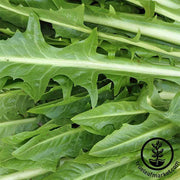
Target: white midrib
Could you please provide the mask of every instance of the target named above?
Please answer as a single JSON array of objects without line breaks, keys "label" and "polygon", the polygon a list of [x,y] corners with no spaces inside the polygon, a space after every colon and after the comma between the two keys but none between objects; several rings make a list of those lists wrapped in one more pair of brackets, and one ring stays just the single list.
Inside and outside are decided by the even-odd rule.
[{"label": "white midrib", "polygon": [[165,41],[172,43],[173,42],[176,44],[180,45],[180,35],[178,31],[179,30],[175,31],[163,28],[156,27],[155,25],[153,26],[150,24],[142,24],[140,21],[136,22],[128,22],[128,20],[124,20],[110,17],[106,17],[100,16],[97,18],[97,16],[89,15],[85,15],[84,17],[85,21],[98,24],[109,26],[115,28],[124,30],[136,33],[140,30],[141,34],[144,35]]},{"label": "white midrib", "polygon": [[125,38],[119,35],[115,35],[107,34],[100,32],[98,32],[98,36],[101,37],[105,38],[106,39],[113,40],[126,43],[139,47],[143,47],[143,48],[157,52],[163,53],[164,54],[173,56],[180,57],[180,52],[176,51],[167,51],[149,43],[143,42],[145,41],[140,41],[140,40],[136,42],[137,41],[133,41],[132,39]]},{"label": "white midrib", "polygon": [[140,114],[147,113],[147,111],[143,110],[139,110],[135,111],[125,112],[116,113],[112,114],[114,113],[102,115],[96,116],[86,116],[82,118],[77,118],[79,117],[75,118],[72,118],[72,120],[82,120],[87,119],[85,120],[89,119],[87,120],[98,118],[110,117],[119,116],[129,115]]},{"label": "white midrib", "polygon": [[[106,38],[108,39],[117,41],[131,44],[139,47],[143,47],[143,48],[157,52],[158,52],[173,56],[180,57],[180,52],[169,52],[162,49],[154,45],[149,44],[143,41],[141,41],[135,42],[130,39],[125,38],[121,36],[112,36],[112,35],[100,32],[97,32],[99,37]],[[70,28],[86,33],[90,34],[91,32],[91,30],[84,27],[84,28],[79,26],[75,26],[68,24],[63,23],[49,19],[41,17],[39,17],[41,20],[47,22],[52,23],[56,25],[63,26],[69,28]],[[18,14],[24,15],[24,16],[28,17],[29,15],[28,13],[22,12],[17,10],[17,9],[9,7],[9,6],[4,5],[0,4],[0,8],[1,7],[5,9],[9,10]],[[86,15],[85,16],[86,18]]]},{"label": "white midrib", "polygon": [[32,118],[28,119],[16,120],[8,122],[4,122],[0,123],[0,128],[4,126],[8,126],[16,124],[24,124],[32,122],[36,120],[36,118]]},{"label": "white midrib", "polygon": [[174,2],[171,0],[154,0],[159,4],[160,4],[169,8],[175,9],[179,9],[180,8],[180,4],[178,4]]},{"label": "white midrib", "polygon": [[137,156],[135,157],[126,159],[122,159],[119,163],[115,162],[113,162],[113,164],[104,165],[103,167],[98,168],[94,169],[90,172],[88,172],[78,177],[73,179],[74,180],[82,180],[92,176],[98,174],[102,172],[105,172],[109,170],[123,165],[133,161],[138,158],[140,157]]},{"label": "white midrib", "polygon": [[[52,23],[52,24],[61,26],[77,30],[83,32],[87,33],[91,33],[91,30],[84,27],[85,28],[78,26],[74,26],[69,24],[61,23],[61,22],[50,19],[45,18],[43,17],[39,17],[41,20],[47,22]],[[15,8],[11,7],[1,4],[0,3],[0,7],[10,11],[24,16],[29,17],[29,14],[25,12],[23,12]]]},{"label": "white midrib", "polygon": [[163,15],[163,14],[170,18],[176,20],[174,21],[180,22],[180,15],[172,13],[172,11],[169,11],[165,9],[161,8],[158,6],[156,6],[156,11],[159,13]]},{"label": "white midrib", "polygon": [[113,63],[110,61],[102,62],[95,60],[88,61],[82,60],[76,60],[78,61],[61,59],[59,60],[50,58],[52,59],[47,60],[42,58],[21,58],[11,57],[13,58],[5,57],[0,57],[0,61],[7,62],[21,63],[26,64],[41,65],[48,65],[56,67],[66,67],[88,69],[107,71],[114,72],[112,71],[118,72],[122,72],[140,74],[152,75],[156,77],[162,76],[169,77],[180,77],[180,69],[176,68],[175,69],[171,68],[170,70],[168,66],[160,66],[152,65],[148,68],[146,64],[145,65],[133,63],[127,62],[123,61],[122,65],[120,60],[117,62],[120,64]]},{"label": "white midrib", "polygon": [[[75,133],[77,133],[83,131],[84,131],[84,129],[79,128],[69,131],[65,132],[61,134],[48,139],[36,144],[37,145],[32,146],[28,149],[27,150],[23,150],[22,154],[23,153],[24,153],[28,151],[32,151],[30,150],[32,149],[43,144],[45,144],[49,142],[62,137],[65,136]],[[22,153],[18,153],[18,155],[20,154]],[[15,153],[16,155],[16,150]]]},{"label": "white midrib", "polygon": [[126,164],[124,163],[114,163],[112,164],[111,164],[104,166],[100,168],[94,169],[90,172],[86,173],[83,175],[76,178],[73,179],[75,180],[82,180],[92,176],[98,174],[102,172],[104,172],[111,169],[118,167],[121,165]]},{"label": "white midrib", "polygon": [[42,174],[44,174],[48,172],[48,170],[42,169],[40,168],[38,169],[27,170],[23,171],[14,173],[0,177],[0,180],[22,180],[32,178]]},{"label": "white midrib", "polygon": [[[155,7],[156,9],[158,7],[159,9],[159,5],[157,4],[160,4],[167,7],[175,9],[178,9],[179,8],[179,4],[177,4],[174,2],[170,0],[153,0],[157,3]],[[142,6],[140,2],[137,0],[126,0],[133,3],[139,6]]]},{"label": "white midrib", "polygon": [[163,99],[168,99],[172,100],[176,94],[176,92],[173,92],[163,91],[159,93],[159,94],[162,100]]},{"label": "white midrib", "polygon": [[168,124],[162,127],[157,130],[157,129],[151,131],[147,133],[145,133],[130,139],[126,141],[121,143],[105,149],[93,152],[94,151],[90,152],[90,155],[96,155],[100,153],[100,154],[105,151],[105,152],[109,150],[115,149],[119,147],[125,145],[123,144],[127,144],[139,139],[143,138],[144,137],[149,137],[149,135],[154,134],[156,131],[156,133],[163,130],[163,129],[167,129],[172,126],[172,127],[175,126],[171,123],[169,124]]}]

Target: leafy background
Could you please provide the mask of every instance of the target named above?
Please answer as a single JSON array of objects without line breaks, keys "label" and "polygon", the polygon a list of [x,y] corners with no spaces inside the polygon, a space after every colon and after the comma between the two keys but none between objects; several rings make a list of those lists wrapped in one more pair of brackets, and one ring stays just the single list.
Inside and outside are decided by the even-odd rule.
[{"label": "leafy background", "polygon": [[[136,164],[138,160],[143,168],[149,171],[143,164],[140,158],[141,147],[149,139],[155,137],[164,138],[170,142],[174,150],[174,160],[168,168],[157,172],[162,173],[168,171],[180,158],[179,126],[180,112],[180,24],[180,4],[175,0],[158,1],[154,0],[121,0],[84,0],[80,1],[52,0],[2,0],[0,4],[0,180],[7,180],[23,179],[32,180],[68,180],[99,180],[104,179],[109,180],[152,179],[138,169]],[[174,172],[167,176],[158,179],[178,179],[180,171],[178,167]],[[146,152],[148,157],[151,150]]]}]

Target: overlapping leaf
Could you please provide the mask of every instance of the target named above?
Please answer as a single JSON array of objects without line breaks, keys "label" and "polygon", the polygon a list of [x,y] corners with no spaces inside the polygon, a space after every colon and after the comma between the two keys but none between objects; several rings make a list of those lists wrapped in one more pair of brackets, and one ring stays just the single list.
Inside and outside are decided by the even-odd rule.
[{"label": "overlapping leaf", "polygon": [[[0,3],[0,16],[6,20],[17,25],[21,27],[26,27],[27,22],[29,14],[33,12],[36,12],[42,21],[48,22],[53,24],[57,34],[72,38],[73,37],[80,37],[80,36],[84,37],[86,33],[91,33],[91,29],[87,28],[83,23],[84,20],[89,22],[98,23],[108,26],[112,26],[113,27],[135,32],[139,32],[139,29],[143,30],[145,35],[153,36],[160,33],[156,32],[159,31],[156,24],[162,24],[158,26],[164,33],[160,32],[161,36],[155,37],[170,42],[178,43],[179,34],[178,33],[179,26],[166,23],[164,23],[161,21],[153,21],[147,22],[151,26],[146,26],[144,29],[144,25],[140,22],[145,18],[137,16],[135,19],[134,15],[130,16],[121,14],[122,15],[113,16],[109,18],[113,18],[113,21],[106,21],[109,17],[109,11],[102,11],[102,9],[91,8],[86,12],[90,12],[90,14],[88,13],[83,16],[84,12],[84,6],[77,7],[77,5],[71,7],[71,4],[65,5],[63,1],[58,2],[54,1],[58,9],[60,10],[56,11],[48,11],[44,9],[38,9],[38,5],[37,8],[31,8],[19,6],[13,6],[6,0]],[[151,42],[142,41],[134,42],[134,40],[125,36],[116,35],[99,32],[98,35],[101,39],[105,39],[111,41],[115,41],[119,42],[126,43],[147,49],[158,53],[158,55],[164,54],[176,57],[180,57],[179,48],[175,48],[166,46],[162,44]],[[133,28],[127,29],[133,24],[137,24],[138,27],[131,29]],[[122,17],[126,24],[118,23]],[[69,9],[59,8],[63,7],[69,6]],[[96,16],[92,15],[92,12],[98,15]],[[165,29],[169,29],[169,33],[166,32]],[[46,5],[46,8],[49,9],[49,6]],[[171,32],[172,25],[174,27]],[[167,36],[170,32],[171,36]],[[108,22],[112,22],[109,25]],[[153,28],[156,27],[156,29]]]},{"label": "overlapping leaf", "polygon": [[[35,101],[39,100],[45,90],[50,79],[58,75],[66,75],[73,81],[75,85],[80,85],[88,90],[91,97],[92,106],[95,107],[98,98],[97,93],[96,81],[97,81],[98,74],[103,73],[119,75],[124,75],[126,72],[139,78],[143,75],[143,79],[147,77],[160,77],[170,79],[179,83],[180,72],[179,67],[171,67],[164,65],[163,66],[159,65],[144,63],[139,64],[124,58],[122,58],[110,61],[103,56],[96,54],[97,37],[94,30],[91,36],[85,40],[62,49],[59,49],[52,47],[45,43],[39,28],[39,25],[35,16],[31,16],[26,33],[24,34],[17,32],[14,37],[6,41],[0,42],[2,51],[0,56],[1,60],[1,68],[0,77],[10,76],[14,78],[19,78],[24,80],[23,88]],[[8,51],[10,43],[12,47],[12,51]],[[19,45],[19,40],[23,44]]]},{"label": "overlapping leaf", "polygon": [[[175,0],[152,1],[128,0],[129,2],[114,0],[109,1],[99,0],[93,2],[89,0],[80,1],[52,0],[2,0],[0,4],[0,99],[1,106],[0,114],[0,179],[6,180],[25,179],[39,180],[64,179],[74,180],[93,179],[97,180],[106,179],[124,180],[135,179],[139,180],[150,179],[139,170],[135,161],[139,161],[141,166],[145,167],[140,158],[140,149],[146,141],[153,137],[161,137],[167,139],[172,145],[174,152],[174,158],[167,170],[173,167],[174,163],[179,160],[179,104],[180,78],[179,23],[172,20],[178,20],[179,14],[179,3]],[[147,160],[151,157],[152,149],[146,149],[144,155]],[[173,173],[164,178],[178,178],[178,168]],[[169,150],[163,145],[163,158],[167,157]],[[146,13],[140,8],[138,6],[144,7]],[[134,7],[133,3],[139,5]]]},{"label": "overlapping leaf", "polygon": [[118,130],[116,130],[111,134],[107,136],[101,141],[99,142],[91,149],[90,154],[91,155],[99,157],[105,157],[121,155],[126,152],[126,153],[135,151],[140,150],[142,142],[144,142],[150,138],[156,137],[160,137],[168,139],[170,138],[178,132],[178,128],[174,124],[169,122],[164,119],[154,115],[150,115],[147,120],[142,123],[138,125],[134,125],[124,124],[122,128]]},{"label": "overlapping leaf", "polygon": [[47,133],[43,133],[33,138],[22,146],[13,152],[12,155],[19,159],[26,160],[31,159],[29,160],[37,161],[46,159],[47,160],[54,160],[62,157],[66,157],[68,156],[72,157],[76,157],[79,153],[82,148],[83,148],[87,150],[96,142],[101,138],[84,131],[82,128],[70,129],[68,125],[63,127],[58,129],[56,129]]},{"label": "overlapping leaf", "polygon": [[72,118],[72,121],[84,127],[86,130],[96,134],[105,135],[107,135],[111,133],[115,130],[120,128],[124,123],[128,123],[140,117],[139,115],[147,113],[146,112],[146,111],[140,108],[136,102],[127,102],[123,101],[121,102],[112,102],[104,104],[96,108],[80,114]]}]

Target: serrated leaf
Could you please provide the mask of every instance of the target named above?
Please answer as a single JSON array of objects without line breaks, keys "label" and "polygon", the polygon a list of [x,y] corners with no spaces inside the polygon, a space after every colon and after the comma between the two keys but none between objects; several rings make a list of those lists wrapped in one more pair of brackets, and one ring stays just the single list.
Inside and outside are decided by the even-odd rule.
[{"label": "serrated leaf", "polygon": [[[4,0],[4,1],[0,3],[0,9],[1,7],[0,16],[2,16],[6,20],[17,25],[21,27],[25,27],[26,26],[29,14],[33,12],[36,12],[42,21],[47,21],[45,22],[51,23],[56,27],[57,25],[57,31],[60,30],[63,35],[66,36],[70,37],[74,36],[74,35],[79,37],[79,39],[81,35],[83,38],[87,36],[86,33],[88,34],[91,33],[91,29],[82,26],[82,18],[83,20],[82,14],[80,9],[75,12],[75,16],[72,17],[70,14],[74,12],[76,8],[83,8],[83,6],[81,6],[77,7],[75,4],[75,9],[71,9],[72,7],[70,5],[66,5],[63,7],[67,7],[71,8],[66,10],[61,8],[59,11],[50,11],[42,9],[34,8],[30,8],[26,7],[18,6],[15,7],[10,4],[9,4],[7,0]],[[156,43],[151,43],[144,41],[139,42],[135,42],[131,39],[123,36],[110,34],[99,32],[98,35],[100,38],[105,39],[112,41],[117,41],[130,44],[133,45],[153,51],[164,54],[173,56],[180,57],[179,49],[176,48],[173,52],[170,52],[170,48],[166,46],[160,45]],[[93,21],[97,20],[99,24],[106,22],[107,14],[109,14],[107,10],[103,10],[103,12],[102,16],[104,16],[98,18],[99,14],[94,18],[93,16],[89,18],[89,14],[85,13],[85,20],[89,22],[96,23]],[[59,2],[57,6],[58,8],[61,7],[62,2]],[[94,13],[96,14],[98,12],[102,11],[102,10],[96,9]],[[175,36],[168,36],[168,38],[167,37],[163,39],[173,38]],[[122,24],[120,23],[116,23],[112,25],[114,26],[113,27],[118,25],[116,24]],[[76,24],[76,21],[81,22],[80,25]],[[115,17],[114,22],[115,22],[119,19]],[[64,17],[63,14],[68,14],[68,16]],[[142,20],[140,16],[139,23],[140,21],[141,24]],[[161,20],[156,23],[161,24]],[[131,27],[131,25],[129,25],[125,27]],[[153,35],[159,34],[157,33],[153,33]],[[168,28],[162,28],[162,30],[163,30]],[[142,32],[142,28],[137,28],[140,29]],[[6,15],[8,11],[8,16],[6,16]],[[105,18],[102,21],[101,18]],[[144,31],[147,28],[143,28]],[[151,30],[147,31],[151,33]],[[61,11],[62,10],[63,13],[60,13]],[[109,20],[107,20],[111,22],[113,21]],[[108,25],[108,23],[106,24],[104,25]],[[172,24],[168,25],[172,26]],[[164,35],[167,34],[166,32]],[[49,9],[49,7],[46,8]],[[76,16],[79,15],[78,17]],[[134,14],[133,17],[134,19]],[[177,42],[177,37],[176,40]]]},{"label": "serrated leaf", "polygon": [[[121,60],[113,61],[109,62],[106,58],[95,53],[95,45],[97,42],[97,38],[95,30],[89,38],[85,40],[67,47],[63,49],[59,49],[49,46],[45,43],[39,28],[39,24],[37,22],[37,17],[31,16],[27,30],[24,34],[17,32],[14,37],[4,42],[0,43],[3,50],[1,57],[1,68],[4,67],[0,74],[1,77],[7,76],[11,76],[14,78],[20,78],[24,80],[24,90],[32,97],[37,101],[42,95],[48,83],[49,79],[58,75],[63,74],[69,77],[73,81],[75,85],[81,85],[87,89],[91,97],[92,106],[95,107],[97,100],[97,89],[96,85],[97,75],[97,68],[99,71],[99,73],[104,72],[120,75],[124,74],[124,71],[129,71],[129,75],[133,74],[136,76],[139,74],[149,75],[157,77],[171,78],[171,79],[175,78],[175,82],[180,75],[180,71],[178,67],[171,68],[164,66],[163,67],[159,66],[152,65],[149,68],[147,63],[145,66],[133,63],[127,60]],[[8,51],[10,45],[15,48],[14,51]],[[22,46],[16,44],[21,40]],[[25,48],[24,44],[29,45]],[[152,68],[153,72],[149,70]],[[10,65],[12,67],[9,69]],[[73,61],[76,60],[76,63]],[[72,68],[74,69],[72,72]]]},{"label": "serrated leaf", "polygon": [[[163,66],[145,63],[137,64],[128,59],[118,59],[110,61],[103,56],[95,53],[97,41],[96,31],[93,31],[89,38],[85,40],[61,49],[54,48],[45,43],[39,28],[36,16],[31,16],[27,30],[24,34],[17,32],[15,36],[9,40],[0,42],[2,50],[0,55],[1,59],[0,63],[1,65],[0,77],[10,76],[14,78],[19,78],[24,80],[23,87],[26,92],[36,101],[40,99],[47,86],[48,82],[51,78],[62,74],[68,76],[73,81],[75,85],[80,85],[88,90],[91,97],[92,108],[96,105],[98,97],[96,83],[98,74],[103,73],[118,75],[123,75],[129,73],[128,76],[142,77],[143,73],[143,80],[150,76],[153,77],[161,77],[179,82],[180,71],[178,67],[171,67],[163,65]],[[14,50],[8,51],[10,43]],[[17,44],[21,40],[21,45]]]}]

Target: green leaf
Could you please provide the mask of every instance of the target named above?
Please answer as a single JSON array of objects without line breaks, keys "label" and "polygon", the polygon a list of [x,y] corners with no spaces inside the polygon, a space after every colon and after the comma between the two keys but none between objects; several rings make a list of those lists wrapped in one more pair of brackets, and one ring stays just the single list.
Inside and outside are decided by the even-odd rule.
[{"label": "green leaf", "polygon": [[18,4],[22,4],[23,6],[38,7],[42,8],[43,9],[51,8],[52,9],[57,10],[57,8],[55,4],[54,5],[53,0],[10,0],[11,3],[18,5]]},{"label": "green leaf", "polygon": [[131,122],[131,121],[136,119],[139,118],[139,115],[147,113],[148,112],[144,110],[138,106],[138,103],[134,102],[129,102],[124,101],[120,102],[111,102],[104,104],[86,112],[78,114],[78,115],[72,118],[72,121],[80,125],[88,131],[96,134],[103,135],[107,135],[118,129],[122,126],[122,124]]},{"label": "green leaf", "polygon": [[77,97],[71,96],[69,99],[65,100],[59,99],[61,100],[52,101],[48,103],[45,103],[41,105],[35,107],[29,110],[28,112],[36,114],[43,114],[50,118],[54,119],[58,119],[60,120],[66,118],[70,118],[77,114],[82,112],[91,108],[89,102],[90,104],[90,101],[89,96],[81,97]]},{"label": "green leaf", "polygon": [[43,161],[39,161],[35,162],[37,161],[25,160],[21,160],[14,158],[11,154],[11,156],[6,158],[5,160],[1,161],[1,162],[0,166],[6,169],[15,170],[19,171],[32,169],[37,170],[35,169],[44,168],[42,169],[49,171],[54,172],[56,171],[57,163],[58,165],[57,161],[47,161],[49,160]]},{"label": "green leaf", "polygon": [[54,180],[66,180],[64,179],[73,180],[82,180],[84,179],[89,180],[96,179],[94,180],[109,179],[118,180],[125,176],[127,172],[131,173],[133,170],[132,166],[133,168],[135,165],[134,158],[130,158],[126,157],[128,158],[122,158],[120,162],[109,162],[104,165],[96,164],[90,164],[92,163],[85,164],[81,164],[69,161],[70,162],[66,162],[61,166],[59,167],[56,173],[54,173],[43,180],[53,179]]},{"label": "green leaf", "polygon": [[[158,77],[171,80],[179,83],[180,71],[178,67],[171,67],[164,65],[163,66],[159,65],[144,63],[139,64],[125,58],[120,58],[110,61],[104,56],[95,53],[97,41],[96,31],[93,31],[89,38],[83,41],[74,44],[62,49],[58,49],[54,47],[50,46],[45,43],[39,28],[39,24],[36,16],[31,16],[29,22],[27,30],[24,34],[17,32],[14,37],[6,41],[1,41],[0,44],[2,49],[0,57],[1,57],[0,65],[1,65],[0,77],[10,76],[14,78],[19,78],[24,80],[23,87],[26,92],[36,101],[39,100],[45,90],[50,79],[58,75],[65,75],[71,79],[74,83],[74,85],[79,85],[87,89],[91,97],[92,107],[95,107],[98,97],[97,87],[96,83],[98,74],[104,73],[106,74],[123,75],[129,73],[128,75],[136,77],[145,79],[151,77]],[[13,50],[9,51],[9,43],[12,47]],[[19,41],[23,42],[19,46]]]},{"label": "green leaf", "polygon": [[[65,9],[61,8],[57,11],[52,11],[41,9],[35,8],[31,8],[19,6],[14,7],[6,0],[2,1],[4,2],[0,2],[0,16],[4,19],[21,27],[25,28],[27,23],[29,14],[33,12],[36,12],[40,18],[40,20],[53,24],[53,25],[56,30],[57,34],[72,38],[73,37],[83,38],[87,36],[86,34],[89,34],[93,31],[87,27],[83,25],[83,19],[86,21],[99,24],[127,30],[132,31],[136,33],[140,30],[143,35],[155,36],[155,38],[159,38],[166,41],[178,43],[178,31],[175,31],[180,27],[174,24],[172,28],[172,24],[164,23],[159,20],[152,25],[152,22],[148,22],[142,25],[142,21],[145,20],[144,17],[137,16],[136,18],[132,15],[126,15],[121,14],[114,17],[109,17],[109,11],[96,8],[91,8],[86,10],[85,15],[83,12],[84,6],[82,5],[78,7],[76,4],[73,9],[69,4],[64,6],[71,9]],[[151,43],[144,41],[135,42],[130,38],[125,37],[120,35],[106,34],[108,33],[98,32],[98,36],[102,39],[105,39],[110,41],[114,41],[126,43],[153,51],[158,52],[158,54],[164,54],[177,57],[180,57],[179,48],[174,48],[172,52],[172,47],[170,47],[151,42]],[[65,4],[60,0],[59,4],[57,0],[57,7],[61,6],[61,4]],[[135,23],[137,27],[136,29],[133,23]],[[167,37],[167,35],[172,33],[172,35]],[[153,33],[149,33],[153,31],[152,30],[157,32]],[[122,24],[122,19],[125,24]],[[132,19],[135,21],[131,23]],[[112,20],[108,18],[114,18]],[[156,24],[162,24],[159,26]],[[129,28],[133,26],[135,28]],[[169,32],[166,32],[168,28]],[[157,35],[161,33],[161,36]],[[46,8],[49,9],[49,6]]]},{"label": "green leaf", "polygon": [[124,153],[133,152],[139,150],[146,141],[151,138],[156,137],[160,137],[168,139],[172,137],[174,135],[179,131],[179,128],[173,124],[166,120],[157,116],[158,115],[150,115],[147,120],[143,122],[144,123],[138,125],[134,125],[124,124],[120,129],[115,131],[111,134],[107,136],[101,141],[99,142],[91,149],[90,154],[91,155],[99,157],[105,157],[122,155]]},{"label": "green leaf", "polygon": [[16,180],[20,180],[32,178],[46,173],[49,171],[41,168],[39,168],[37,169],[33,170],[35,169],[29,170],[16,172],[6,175],[0,177],[1,180],[7,180],[11,179]]},{"label": "green leaf", "polygon": [[121,156],[105,157],[97,157],[89,155],[89,153],[85,153],[81,154],[74,159],[73,162],[76,162],[82,164],[87,164],[87,162],[91,164],[106,164],[108,162],[116,162],[120,163],[123,161],[121,160],[129,159],[133,160],[141,158],[140,157],[140,152],[133,152],[135,153],[130,153],[124,154]]},{"label": "green leaf", "polygon": [[27,160],[21,160],[17,159],[12,156],[12,152],[16,149],[18,148],[13,145],[6,144],[2,144],[2,147],[0,149],[0,167],[2,167],[6,169],[12,170],[16,170],[20,171],[30,169],[36,169],[41,168],[51,171],[55,172],[57,164],[57,160],[55,161],[36,161],[38,162]]},{"label": "green leaf", "polygon": [[73,157],[77,156],[82,148],[87,149],[88,149],[94,145],[97,141],[101,139],[99,136],[91,135],[93,134],[88,133],[81,128],[72,129],[68,126],[64,126],[64,127],[59,128],[49,132],[45,132],[33,138],[16,150],[11,154],[18,159],[27,160],[29,159],[35,161],[39,161],[44,159],[49,160],[53,160],[68,156]]},{"label": "green leaf", "polygon": [[[180,26],[176,25],[172,26],[172,23],[168,23],[158,19],[155,21],[148,21],[147,22],[146,17],[138,15],[132,14],[118,13],[118,12],[114,15],[107,15],[107,11],[103,11],[98,8],[94,7],[88,7],[87,9],[86,7],[86,12],[84,17],[84,21],[90,22],[95,24],[99,24],[127,31],[135,33],[139,33],[137,32],[140,31],[142,35],[143,35],[164,41],[172,43],[179,45],[180,43],[176,40],[180,38],[180,36],[178,30]],[[173,35],[169,38],[168,36],[167,38],[167,33],[171,34]],[[152,9],[152,8],[150,8],[151,10],[151,11],[147,13],[152,15]],[[153,7],[151,5],[151,4],[150,2],[150,7]]]},{"label": "green leaf", "polygon": [[[79,70],[75,70],[70,72],[66,68],[60,72],[56,66],[52,66],[49,70],[49,66],[45,65],[43,69],[38,64],[33,68],[34,64],[33,63],[34,56],[41,59],[57,58],[58,54],[62,56],[66,59],[65,54],[70,51],[71,51],[71,47],[68,47],[62,51],[55,48],[49,46],[45,43],[39,28],[39,24],[37,22],[37,17],[31,17],[29,23],[28,28],[25,34],[18,33],[11,39],[6,42],[3,46],[3,53],[6,53],[7,47],[9,43],[16,49],[9,54],[9,56],[6,54],[6,58],[11,58],[15,59],[16,56],[20,61],[19,56],[27,57],[31,59],[31,62],[27,64],[21,63],[17,61],[15,64],[13,62],[6,66],[4,70],[3,76],[10,73],[13,78],[21,78],[25,81],[24,90],[32,96],[37,101],[44,91],[50,78],[57,75],[62,74],[68,74],[69,78],[72,79],[75,84],[81,85],[86,88],[89,92],[91,96],[93,106],[95,106],[97,99],[97,91],[96,84],[97,76],[95,72],[91,72],[81,71],[81,76],[79,76]],[[85,46],[84,50],[84,54],[82,52],[80,55],[77,51],[76,56],[80,56],[85,55],[88,56],[95,51],[96,45],[95,47],[96,41],[96,36],[92,34],[91,38],[86,40],[84,43],[79,43],[79,45],[74,46],[74,51],[76,51],[75,47],[78,48]],[[20,69],[17,73],[13,73],[13,71],[8,71],[7,67],[11,64],[14,64],[14,70],[18,68]],[[23,44],[22,47],[16,45],[19,38],[23,43],[29,46],[25,48]],[[88,45],[92,44],[92,48],[88,48],[84,45],[87,43]],[[89,76],[89,81],[84,82],[87,76]],[[27,71],[24,69],[26,68],[30,69]],[[36,23],[34,24],[35,19],[36,19]],[[23,47],[24,51],[21,51]],[[22,73],[26,71],[26,74]],[[33,53],[35,55],[32,55],[32,51]],[[30,47],[32,48],[30,51]],[[10,59],[7,60],[10,61]],[[65,72],[62,71],[67,71]]]}]

